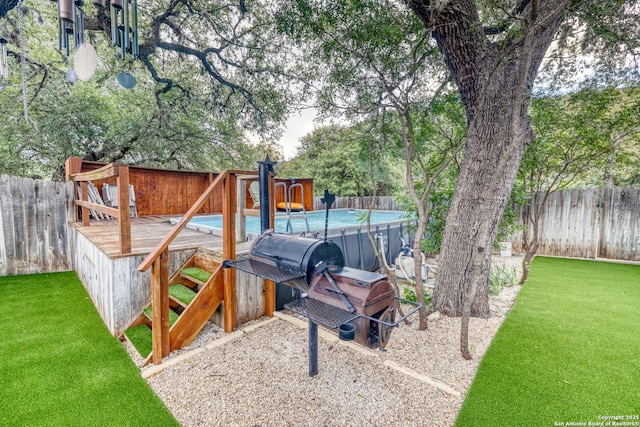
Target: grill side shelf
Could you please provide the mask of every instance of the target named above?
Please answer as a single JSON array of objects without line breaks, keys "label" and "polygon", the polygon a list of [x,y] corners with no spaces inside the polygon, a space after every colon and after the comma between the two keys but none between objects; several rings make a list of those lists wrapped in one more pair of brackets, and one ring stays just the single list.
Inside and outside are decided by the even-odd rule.
[{"label": "grill side shelf", "polygon": [[334,329],[338,328],[340,324],[347,323],[361,317],[361,315],[349,313],[348,311],[342,309],[311,298],[300,298],[285,304],[284,307],[294,312],[315,322],[323,325],[329,328]]},{"label": "grill side shelf", "polygon": [[305,277],[305,273],[290,270],[277,267],[245,257],[238,257],[236,261],[230,260],[225,260],[223,263],[224,268],[234,268],[263,278],[278,283],[295,282],[299,279]]}]

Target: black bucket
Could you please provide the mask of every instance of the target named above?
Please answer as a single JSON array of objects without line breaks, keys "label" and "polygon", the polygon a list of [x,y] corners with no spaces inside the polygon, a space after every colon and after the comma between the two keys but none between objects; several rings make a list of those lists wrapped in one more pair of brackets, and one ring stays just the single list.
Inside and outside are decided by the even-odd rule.
[{"label": "black bucket", "polygon": [[354,339],[356,327],[352,324],[348,323],[344,323],[339,325],[338,329],[339,333],[339,338],[342,340],[346,341],[350,341]]}]

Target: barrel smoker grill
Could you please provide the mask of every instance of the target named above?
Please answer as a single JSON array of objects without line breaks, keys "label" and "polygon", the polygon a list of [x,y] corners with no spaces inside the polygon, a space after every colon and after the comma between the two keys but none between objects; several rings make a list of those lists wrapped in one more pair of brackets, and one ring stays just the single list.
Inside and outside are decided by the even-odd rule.
[{"label": "barrel smoker grill", "polygon": [[[285,304],[286,308],[309,319],[309,375],[317,375],[317,324],[339,330],[340,339],[353,340],[370,348],[383,348],[387,345],[392,329],[420,308],[418,304],[396,297],[393,289],[384,275],[344,266],[344,257],[340,248],[330,241],[274,233],[269,229],[254,241],[248,254],[233,261],[225,261],[225,267],[232,267],[277,283],[282,283],[300,291],[300,298]],[[415,306],[405,316],[396,320],[396,305],[398,301]]]}]

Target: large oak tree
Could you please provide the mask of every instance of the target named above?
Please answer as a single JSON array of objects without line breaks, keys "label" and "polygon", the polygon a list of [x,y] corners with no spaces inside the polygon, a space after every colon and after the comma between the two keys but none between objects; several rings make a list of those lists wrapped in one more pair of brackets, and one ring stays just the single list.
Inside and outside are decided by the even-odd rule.
[{"label": "large oak tree", "polygon": [[455,80],[466,110],[468,130],[463,161],[443,238],[438,277],[433,297],[434,307],[449,315],[462,316],[461,349],[463,357],[472,358],[468,346],[468,316],[489,316],[487,283],[493,242],[523,155],[533,136],[528,109],[533,86],[545,55],[565,21],[570,17],[564,35],[565,46],[577,35],[570,30],[582,26],[582,35],[594,35],[594,29],[609,29],[600,39],[593,39],[601,45],[620,45],[629,34],[616,41],[616,30],[602,18],[617,16],[620,22],[619,29],[628,27],[629,19],[623,21],[623,13],[632,11],[626,2],[554,0],[483,1],[461,0],[438,1],[426,0],[407,0],[407,4],[422,20],[436,41]]}]

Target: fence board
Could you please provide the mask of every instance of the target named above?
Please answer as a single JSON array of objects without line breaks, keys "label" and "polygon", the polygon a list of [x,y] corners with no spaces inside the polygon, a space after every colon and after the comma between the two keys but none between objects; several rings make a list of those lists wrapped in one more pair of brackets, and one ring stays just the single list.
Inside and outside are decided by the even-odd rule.
[{"label": "fence board", "polygon": [[[539,222],[540,226],[540,247],[537,254],[546,255],[585,258],[603,258],[634,261],[640,261],[640,188],[635,187],[627,188],[599,189],[580,189],[557,192],[550,195]],[[521,234],[519,233],[513,237],[514,247],[518,250],[523,250]],[[520,223],[524,224],[524,211],[519,214]]]},{"label": "fence board", "polygon": [[603,210],[601,225],[602,230],[600,236],[600,257],[636,261],[640,261],[640,228],[638,224],[640,220],[640,189],[635,187],[623,188],[606,189],[602,204]]},{"label": "fence board", "polygon": [[640,194],[640,188],[635,188],[635,205],[631,212],[635,212],[635,214],[633,217],[633,226],[631,229],[632,236],[633,236],[631,244],[630,255],[628,259],[632,259],[636,261],[640,261]]},{"label": "fence board", "polygon": [[601,209],[599,208],[601,195],[600,192],[592,191],[588,192],[585,192],[585,199],[583,209],[583,221],[587,224],[594,224],[590,227],[582,227],[583,235],[583,239],[585,243],[582,256],[584,258],[594,258],[598,256],[598,248],[599,242],[598,233],[601,213]]},{"label": "fence board", "polygon": [[0,276],[27,274],[70,270],[72,266],[66,229],[67,203],[69,187],[63,183],[0,175]]},{"label": "fence board", "polygon": [[0,250],[2,262],[1,266],[3,275],[11,275],[15,274],[15,255],[14,221],[12,201],[11,182],[10,177],[5,175],[0,175],[0,215],[2,215],[2,244],[0,244]]}]

